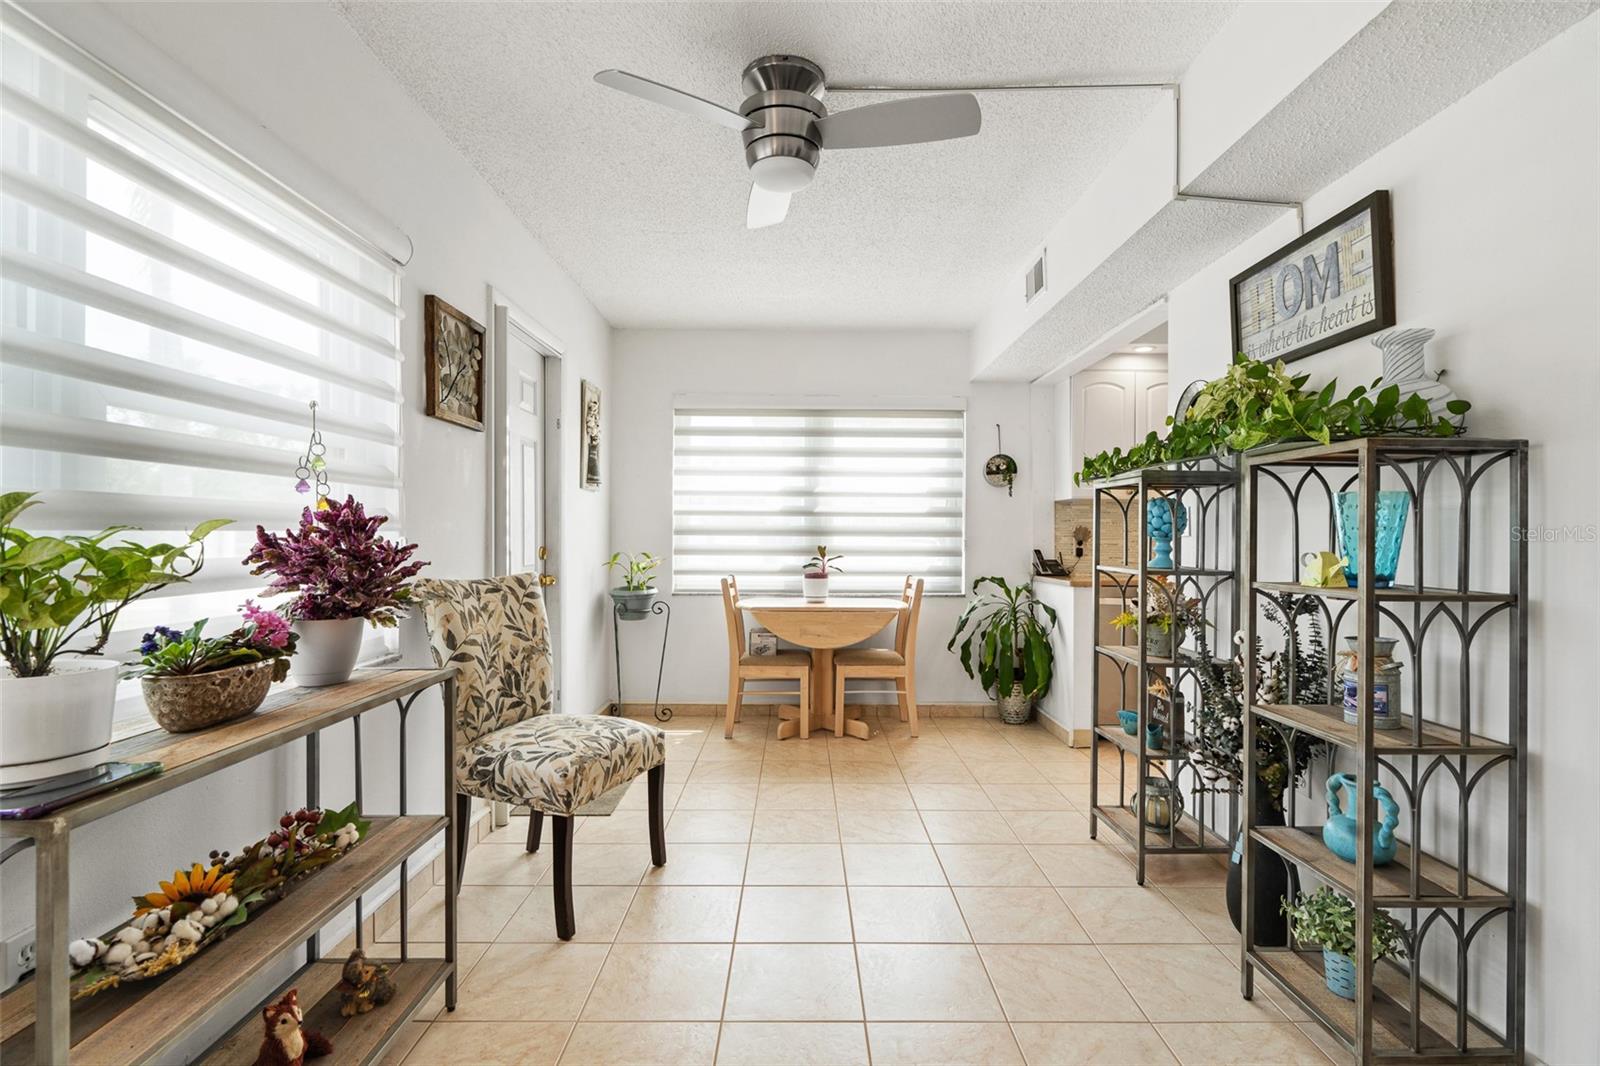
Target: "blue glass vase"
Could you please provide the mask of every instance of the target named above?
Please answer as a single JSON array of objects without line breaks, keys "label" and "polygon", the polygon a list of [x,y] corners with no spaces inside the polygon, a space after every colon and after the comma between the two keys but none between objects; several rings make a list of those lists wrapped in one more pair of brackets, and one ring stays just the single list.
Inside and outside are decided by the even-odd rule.
[{"label": "blue glass vase", "polygon": [[[1398,566],[1410,499],[1407,492],[1398,489],[1377,492],[1377,513],[1375,518],[1374,583],[1376,587],[1385,588],[1392,586]],[[1341,548],[1341,553],[1347,561],[1345,572],[1348,584],[1357,587],[1361,547],[1358,540],[1358,518],[1360,495],[1356,492],[1340,492],[1337,499]]]},{"label": "blue glass vase", "polygon": [[1164,498],[1155,498],[1146,502],[1146,523],[1153,549],[1153,555],[1148,565],[1149,569],[1172,569],[1174,565],[1171,552],[1174,536],[1183,534],[1187,527],[1187,510],[1181,502]]}]

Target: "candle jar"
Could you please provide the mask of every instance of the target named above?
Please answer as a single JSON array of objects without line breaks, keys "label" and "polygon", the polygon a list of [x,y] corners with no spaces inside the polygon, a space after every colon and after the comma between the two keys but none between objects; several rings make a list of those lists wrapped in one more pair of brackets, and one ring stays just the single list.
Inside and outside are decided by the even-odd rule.
[{"label": "candle jar", "polygon": [[1181,815],[1183,806],[1181,795],[1167,778],[1159,776],[1146,776],[1143,781],[1143,788],[1138,798],[1140,813],[1146,827],[1164,833],[1170,833]]},{"label": "candle jar", "polygon": [[[1394,660],[1392,654],[1397,642],[1397,638],[1377,637],[1373,640],[1374,656],[1372,667],[1372,711],[1374,728],[1382,730],[1400,729],[1404,707],[1404,692],[1402,684],[1402,664]],[[1358,725],[1359,655],[1356,636],[1347,636],[1341,678],[1343,698],[1343,719],[1347,724]]]}]

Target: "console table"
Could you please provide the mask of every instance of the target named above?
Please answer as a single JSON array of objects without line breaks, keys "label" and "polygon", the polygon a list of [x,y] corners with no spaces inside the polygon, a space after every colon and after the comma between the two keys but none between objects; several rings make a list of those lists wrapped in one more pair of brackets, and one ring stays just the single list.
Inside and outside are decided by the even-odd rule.
[{"label": "console table", "polygon": [[[138,1063],[170,1060],[179,1043],[260,970],[304,945],[306,962],[262,1003],[276,1000],[288,987],[299,986],[307,1023],[322,1030],[335,1044],[329,1063],[376,1061],[402,1027],[443,983],[449,1010],[456,998],[457,931],[455,834],[451,831],[451,803],[443,814],[409,815],[406,808],[404,718],[422,691],[442,686],[445,707],[454,706],[454,668],[359,670],[348,683],[321,689],[280,689],[256,713],[199,733],[170,734],[158,730],[112,744],[104,760],[162,763],[161,773],[87,798],[36,820],[0,822],[0,839],[31,840],[36,851],[36,973],[0,998],[0,1058],[8,1062]],[[306,806],[319,806],[319,731],[350,719],[355,730],[355,801],[362,802],[361,715],[392,703],[399,706],[400,811],[396,816],[372,817],[370,832],[341,860],[309,877],[296,889],[170,974],[113,988],[71,1004],[67,947],[77,932],[69,924],[71,830],[303,738],[306,748]],[[336,989],[343,960],[322,960],[318,944],[319,929],[354,903],[361,940],[361,895],[397,869],[400,871],[401,957],[390,964],[400,991],[390,1003],[348,1021],[338,1017]],[[445,958],[411,959],[409,951],[407,859],[442,832],[446,850]],[[227,1057],[230,1062],[253,1058],[260,1039],[259,1004],[203,1058]],[[451,715],[444,715],[445,796],[454,794]],[[241,1060],[233,1042],[249,1046]],[[194,858],[174,852],[173,863]]]}]

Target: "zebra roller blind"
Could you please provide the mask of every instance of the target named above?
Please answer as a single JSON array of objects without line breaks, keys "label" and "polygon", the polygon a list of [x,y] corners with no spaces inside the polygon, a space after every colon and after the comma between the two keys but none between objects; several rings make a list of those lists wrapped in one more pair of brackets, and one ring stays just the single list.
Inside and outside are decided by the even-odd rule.
[{"label": "zebra roller blind", "polygon": [[929,593],[959,593],[963,587],[965,417],[963,410],[883,410],[679,407],[674,417],[672,583],[674,592],[716,592],[721,576],[736,574],[742,592],[799,593],[803,565],[820,544],[843,557],[831,583],[832,594],[898,594],[908,573],[924,578]]}]

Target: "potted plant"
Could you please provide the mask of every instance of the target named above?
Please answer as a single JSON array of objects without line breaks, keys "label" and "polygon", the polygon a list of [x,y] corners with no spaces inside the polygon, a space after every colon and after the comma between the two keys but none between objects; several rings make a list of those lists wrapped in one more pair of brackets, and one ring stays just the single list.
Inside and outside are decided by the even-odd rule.
[{"label": "potted plant", "polygon": [[809,601],[825,601],[829,594],[830,574],[843,571],[833,563],[843,555],[830,555],[825,545],[817,545],[816,554],[804,565],[802,583],[804,598]]},{"label": "potted plant", "polygon": [[249,714],[263,702],[272,682],[284,680],[298,639],[283,616],[247,600],[244,607],[244,625],[221,637],[207,638],[202,635],[208,620],[202,618],[182,633],[162,625],[142,637],[140,664],[133,674],[140,677],[145,701],[157,723],[169,732],[190,732]]},{"label": "potted plant", "polygon": [[604,565],[607,569],[620,570],[623,584],[610,590],[617,616],[628,621],[645,618],[657,593],[653,582],[653,575],[661,560],[646,550],[635,553],[615,552]]},{"label": "potted plant", "polygon": [[[1050,634],[1058,622],[1055,610],[1036,599],[1029,582],[1012,587],[1003,578],[990,576],[974,580],[972,591],[974,598],[958,620],[946,650],[953,650],[961,639],[960,660],[967,675],[980,681],[985,691],[997,698],[1000,718],[1008,724],[1022,724],[1029,718],[1034,702],[1048,691],[1052,679],[1053,661]],[[979,594],[985,584],[993,586],[994,591]]]},{"label": "potted plant", "polygon": [[1121,631],[1138,628],[1143,621],[1143,638],[1147,656],[1157,658],[1174,658],[1176,649],[1187,634],[1195,632],[1207,624],[1200,600],[1175,596],[1166,581],[1150,580],[1148,584],[1152,594],[1142,615],[1136,612],[1141,602],[1135,597],[1130,601],[1134,610],[1125,610],[1110,620],[1111,625]]},{"label": "potted plant", "polygon": [[114,526],[89,536],[33,537],[14,524],[21,513],[36,503],[33,493],[19,492],[0,495],[0,651],[8,668],[0,679],[0,760],[8,778],[45,776],[53,769],[42,764],[78,755],[90,759],[110,742],[120,663],[100,656],[124,607],[161,587],[188,579],[201,569],[204,559],[203,538],[229,522],[224,518],[200,524],[183,544],[140,545],[119,536],[131,527]]},{"label": "potted plant", "polygon": [[[1325,982],[1330,991],[1346,1000],[1354,1000],[1356,991],[1355,934],[1356,917],[1354,902],[1328,887],[1323,887],[1310,895],[1300,895],[1293,903],[1286,897],[1281,902],[1282,913],[1289,919],[1296,941],[1319,944],[1323,950]],[[1407,948],[1404,928],[1384,911],[1375,911],[1372,928],[1372,954],[1374,962],[1406,956]]]},{"label": "potted plant", "polygon": [[256,575],[271,574],[273,579],[263,594],[298,593],[283,609],[300,641],[291,665],[290,678],[301,687],[322,687],[347,681],[359,654],[363,624],[393,628],[413,595],[409,581],[428,563],[410,560],[418,545],[401,545],[377,534],[387,517],[369,515],[351,495],[345,501],[320,510],[304,509],[298,527],[281,534],[269,533],[258,525],[256,544],[243,561]]}]

